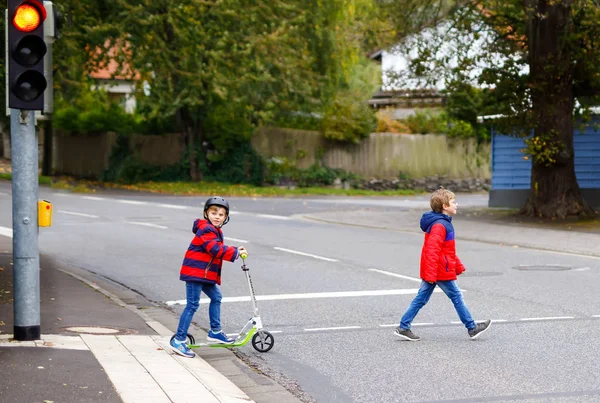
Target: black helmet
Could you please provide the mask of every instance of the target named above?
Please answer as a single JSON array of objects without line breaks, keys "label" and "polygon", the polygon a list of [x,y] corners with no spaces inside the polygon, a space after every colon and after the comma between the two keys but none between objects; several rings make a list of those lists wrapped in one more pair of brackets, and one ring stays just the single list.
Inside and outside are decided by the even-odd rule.
[{"label": "black helmet", "polygon": [[204,218],[207,218],[206,211],[212,206],[216,206],[224,208],[226,211],[227,217],[223,223],[222,225],[225,225],[229,220],[229,204],[224,198],[216,196],[215,196],[208,198],[204,205]]}]

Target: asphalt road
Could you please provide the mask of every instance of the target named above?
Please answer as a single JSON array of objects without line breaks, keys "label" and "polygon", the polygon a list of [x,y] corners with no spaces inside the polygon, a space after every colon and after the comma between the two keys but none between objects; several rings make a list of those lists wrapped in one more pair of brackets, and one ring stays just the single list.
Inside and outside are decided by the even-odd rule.
[{"label": "asphalt road", "polygon": [[[416,318],[413,330],[423,338],[418,344],[397,340],[392,331],[418,288],[418,265],[422,236],[418,234],[323,223],[301,218],[308,213],[351,210],[367,206],[374,210],[373,222],[386,221],[386,211],[393,209],[427,209],[426,196],[403,198],[377,198],[231,199],[233,216],[224,229],[227,243],[246,247],[251,255],[248,260],[265,328],[274,332],[277,346],[268,354],[260,354],[248,347],[241,350],[243,357],[263,369],[292,379],[318,402],[461,402],[465,401],[600,402],[599,344],[600,334],[600,260],[596,258],[498,246],[491,244],[458,240],[458,252],[468,271],[459,281],[475,320],[494,319],[493,328],[478,340],[469,340],[448,299],[438,292]],[[39,196],[54,202],[53,227],[40,229],[40,252],[111,279],[138,291],[150,300],[181,310],[185,293],[178,276],[181,260],[190,240],[192,220],[201,215],[203,197],[179,197],[117,192],[90,195],[62,193],[41,187]],[[247,285],[238,261],[224,266],[222,317],[224,330],[236,333],[251,314]],[[10,182],[0,183],[0,226],[11,227]],[[458,205],[484,206],[487,202],[485,194],[462,197]],[[207,305],[203,303],[194,320],[207,327]],[[576,270],[554,270],[565,264]],[[545,236],[539,231],[531,236]]]}]

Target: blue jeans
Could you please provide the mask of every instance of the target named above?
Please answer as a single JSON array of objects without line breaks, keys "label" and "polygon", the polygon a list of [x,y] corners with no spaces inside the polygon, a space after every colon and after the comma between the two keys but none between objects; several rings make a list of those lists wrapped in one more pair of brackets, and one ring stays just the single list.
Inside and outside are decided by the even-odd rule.
[{"label": "blue jeans", "polygon": [[452,302],[459,317],[466,328],[470,330],[476,326],[469,311],[463,300],[462,294],[455,279],[449,281],[438,281],[433,284],[423,281],[416,296],[402,317],[400,324],[400,328],[405,330],[410,329],[413,320],[421,309],[429,300],[436,286],[439,286]]},{"label": "blue jeans", "polygon": [[209,311],[209,316],[211,331],[216,332],[221,331],[220,316],[220,310],[222,295],[217,284],[213,284],[188,281],[186,283],[186,306],[181,315],[176,335],[176,339],[180,341],[186,340],[187,335],[193,316],[199,307],[201,290],[210,298]]}]

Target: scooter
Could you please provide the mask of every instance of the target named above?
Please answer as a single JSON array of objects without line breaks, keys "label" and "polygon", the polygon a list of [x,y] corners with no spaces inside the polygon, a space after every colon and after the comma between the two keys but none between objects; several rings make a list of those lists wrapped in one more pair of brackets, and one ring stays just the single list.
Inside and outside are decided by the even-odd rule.
[{"label": "scooter", "polygon": [[[262,353],[270,351],[274,345],[274,338],[272,334],[262,328],[262,322],[260,317],[255,294],[250,274],[249,269],[246,265],[245,260],[248,255],[244,253],[240,256],[242,259],[242,269],[245,273],[249,288],[253,309],[253,315],[239,333],[233,344],[215,343],[200,343],[196,344],[195,339],[191,334],[187,334],[189,344],[189,348],[193,349],[202,347],[225,348],[231,348],[244,346],[251,340],[255,350]],[[174,335],[171,340],[175,337]]]}]

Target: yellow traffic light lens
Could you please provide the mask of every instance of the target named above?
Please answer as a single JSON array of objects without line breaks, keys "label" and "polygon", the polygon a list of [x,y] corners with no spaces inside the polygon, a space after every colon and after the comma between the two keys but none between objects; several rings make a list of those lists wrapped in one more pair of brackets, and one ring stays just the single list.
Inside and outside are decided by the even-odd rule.
[{"label": "yellow traffic light lens", "polygon": [[36,29],[40,25],[41,21],[41,17],[39,11],[33,6],[29,4],[21,4],[16,10],[15,15],[13,21],[14,26],[19,30],[23,32],[30,32]]}]

